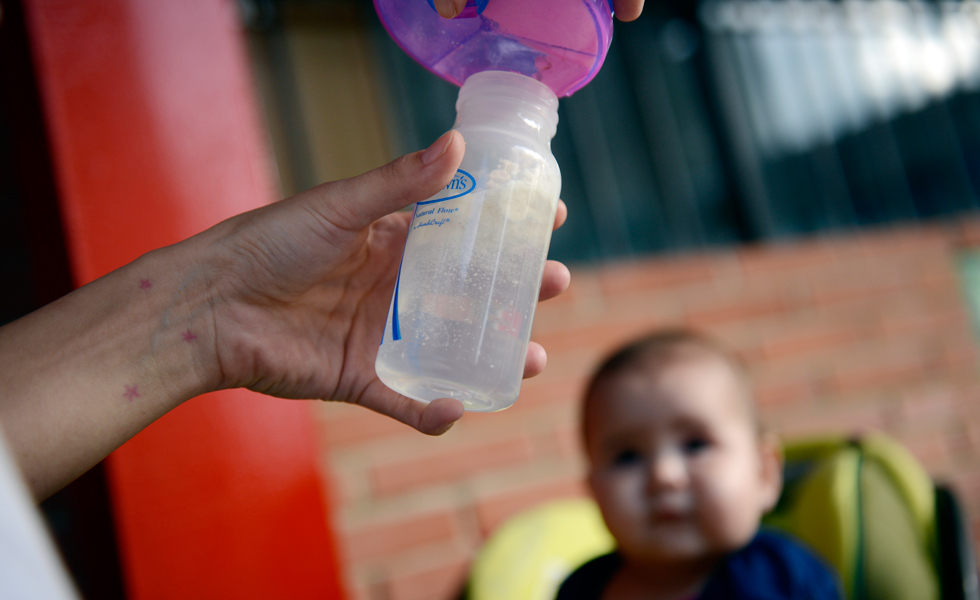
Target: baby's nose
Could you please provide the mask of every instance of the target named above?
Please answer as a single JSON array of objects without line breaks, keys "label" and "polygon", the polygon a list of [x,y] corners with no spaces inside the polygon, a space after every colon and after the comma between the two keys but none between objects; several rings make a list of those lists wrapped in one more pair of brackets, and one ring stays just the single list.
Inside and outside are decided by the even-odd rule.
[{"label": "baby's nose", "polygon": [[650,485],[655,489],[677,489],[685,487],[688,481],[688,475],[684,460],[677,452],[663,452],[658,454],[652,459],[650,467]]}]

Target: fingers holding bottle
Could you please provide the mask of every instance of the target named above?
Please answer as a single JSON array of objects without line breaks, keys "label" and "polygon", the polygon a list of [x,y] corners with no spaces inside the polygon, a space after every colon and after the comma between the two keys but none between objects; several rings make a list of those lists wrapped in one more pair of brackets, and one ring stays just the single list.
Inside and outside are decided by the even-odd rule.
[{"label": "fingers holding bottle", "polygon": [[450,19],[456,17],[465,8],[466,0],[433,0],[433,4],[440,16]]},{"label": "fingers holding bottle", "polygon": [[[644,0],[614,0],[613,4],[616,16],[623,21],[631,21],[637,19],[643,8]],[[445,18],[453,18],[460,14],[466,5],[466,0],[433,0],[433,4],[439,14]]]}]

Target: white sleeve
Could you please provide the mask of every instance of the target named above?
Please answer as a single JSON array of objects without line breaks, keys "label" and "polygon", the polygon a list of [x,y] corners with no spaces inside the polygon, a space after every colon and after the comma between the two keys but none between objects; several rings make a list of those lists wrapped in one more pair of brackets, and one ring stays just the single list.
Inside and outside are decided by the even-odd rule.
[{"label": "white sleeve", "polygon": [[62,563],[49,533],[11,457],[5,439],[0,431],[0,589],[5,600],[75,600],[79,598]]}]

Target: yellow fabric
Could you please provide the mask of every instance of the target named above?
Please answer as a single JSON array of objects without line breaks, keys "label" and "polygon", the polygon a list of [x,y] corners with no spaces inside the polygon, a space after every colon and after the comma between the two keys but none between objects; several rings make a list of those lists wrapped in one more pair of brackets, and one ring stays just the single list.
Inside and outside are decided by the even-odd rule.
[{"label": "yellow fabric", "polygon": [[914,517],[919,538],[924,548],[928,549],[933,560],[938,560],[937,527],[935,509],[935,488],[932,480],[918,462],[905,448],[889,437],[879,432],[863,436],[861,444],[866,456],[880,465],[887,473],[893,483],[902,494],[908,508]]},{"label": "yellow fabric", "polygon": [[820,444],[808,444],[797,449],[791,446],[786,448],[787,461],[800,460],[815,461],[811,471],[807,474],[804,481],[793,488],[788,496],[783,498],[776,510],[765,518],[765,523],[794,535],[825,559],[839,574],[848,597],[853,599],[853,584],[855,577],[855,559],[858,544],[857,507],[853,501],[857,492],[858,450],[851,448],[841,449],[839,441],[831,447]]},{"label": "yellow fabric", "polygon": [[937,600],[940,596],[939,582],[929,544],[923,544],[920,533],[921,527],[903,495],[896,492],[894,478],[884,463],[867,459],[861,474],[864,513],[863,526],[866,550],[863,555],[864,578],[866,587],[865,598],[875,600]]},{"label": "yellow fabric", "polygon": [[614,540],[608,531],[594,502],[588,499],[570,499],[547,503],[514,517],[498,529],[479,553],[472,567],[469,588],[469,600],[552,600],[562,581],[574,570],[592,558],[610,552],[614,547]]}]

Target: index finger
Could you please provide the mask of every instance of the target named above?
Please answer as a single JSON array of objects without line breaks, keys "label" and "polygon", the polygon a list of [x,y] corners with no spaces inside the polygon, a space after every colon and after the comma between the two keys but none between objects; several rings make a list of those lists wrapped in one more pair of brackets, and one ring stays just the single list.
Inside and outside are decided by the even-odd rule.
[{"label": "index finger", "polygon": [[433,4],[440,15],[445,18],[453,18],[462,12],[465,7],[467,0],[433,0]]},{"label": "index finger", "polygon": [[554,227],[552,228],[555,230],[562,226],[566,219],[568,214],[567,207],[563,201],[559,199],[556,211]]}]

